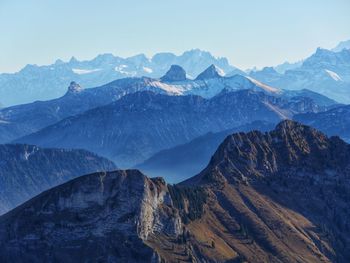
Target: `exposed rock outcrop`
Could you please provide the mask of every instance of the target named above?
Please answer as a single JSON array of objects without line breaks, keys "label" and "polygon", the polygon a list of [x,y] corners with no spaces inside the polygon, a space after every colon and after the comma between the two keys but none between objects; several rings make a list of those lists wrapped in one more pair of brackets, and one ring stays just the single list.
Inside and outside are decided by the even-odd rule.
[{"label": "exposed rock outcrop", "polygon": [[328,138],[315,129],[288,120],[281,122],[272,132],[264,133],[256,131],[234,134],[227,137],[217,150],[206,169],[196,176],[178,185],[167,185],[161,178],[149,179],[137,170],[117,171],[109,173],[96,173],[80,177],[46,192],[6,214],[0,218],[0,262],[47,262],[56,261],[75,262],[98,261],[121,262],[322,262],[350,262],[350,225],[348,219],[350,215],[350,146],[337,137]]}]

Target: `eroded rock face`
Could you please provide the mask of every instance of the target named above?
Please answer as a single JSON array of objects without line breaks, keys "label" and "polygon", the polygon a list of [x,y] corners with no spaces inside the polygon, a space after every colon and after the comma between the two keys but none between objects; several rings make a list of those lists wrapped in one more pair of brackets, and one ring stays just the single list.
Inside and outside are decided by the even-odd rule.
[{"label": "eroded rock face", "polygon": [[328,137],[315,129],[290,120],[285,120],[278,124],[273,131],[266,133],[255,131],[247,133],[238,133],[228,136],[220,146],[212,158],[207,168],[198,176],[189,180],[190,181],[201,180],[214,173],[224,176],[220,179],[231,181],[239,181],[243,179],[254,180],[261,177],[280,176],[284,175],[289,176],[293,175],[298,176],[312,176],[317,180],[321,178],[326,179],[331,172],[334,178],[349,176],[349,171],[350,149],[346,143],[337,137]]},{"label": "eroded rock face", "polygon": [[73,262],[79,262],[84,261],[95,262],[99,260],[116,262],[120,259],[124,262],[149,262],[157,258],[154,252],[144,244],[150,234],[160,232],[175,236],[179,235],[181,228],[181,221],[178,213],[171,208],[171,200],[165,182],[159,179],[151,180],[136,170],[96,173],[81,177],[48,191],[33,199],[2,217],[1,222],[0,239],[1,247],[0,258],[1,262],[7,262],[11,259],[17,262],[50,262],[55,260]]},{"label": "eroded rock face", "polygon": [[172,200],[167,188],[166,184],[164,180],[160,178],[158,178],[151,180],[147,178],[145,181],[145,185],[144,190],[141,207],[139,215],[138,230],[138,234],[143,240],[147,240],[148,236],[155,233],[163,233],[176,236],[180,234],[182,225],[181,220],[179,216],[178,211],[170,211],[167,209],[163,209],[166,207],[172,207]]},{"label": "eroded rock face", "polygon": [[178,185],[168,185],[160,178],[150,179],[137,170],[117,171],[109,173],[99,173],[83,176],[46,192],[15,209],[0,218],[0,262],[200,262],[336,262],[347,263],[350,259],[350,225],[349,184],[350,146],[336,137],[328,138],[313,128],[290,121],[282,121],[273,131],[266,133],[255,131],[247,133],[238,133],[228,136],[216,152],[208,166],[202,173]]}]

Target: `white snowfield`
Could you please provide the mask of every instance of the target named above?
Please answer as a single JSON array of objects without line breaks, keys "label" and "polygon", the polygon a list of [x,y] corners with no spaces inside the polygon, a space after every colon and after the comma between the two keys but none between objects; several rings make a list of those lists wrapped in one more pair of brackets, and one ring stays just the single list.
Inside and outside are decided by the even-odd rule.
[{"label": "white snowfield", "polygon": [[187,95],[191,94],[195,95],[199,95],[205,98],[209,98],[214,96],[225,90],[226,91],[236,91],[246,89],[250,89],[256,91],[262,91],[267,93],[276,95],[282,92],[280,89],[266,85],[250,77],[246,77],[241,75],[235,75],[231,77],[214,78],[202,80],[189,80],[177,82],[170,82],[166,83],[156,80],[149,83],[149,86],[163,90],[167,93],[175,95]]},{"label": "white snowfield", "polygon": [[99,71],[103,70],[101,69],[81,69],[73,68],[72,71],[76,74],[80,75],[93,73]]}]

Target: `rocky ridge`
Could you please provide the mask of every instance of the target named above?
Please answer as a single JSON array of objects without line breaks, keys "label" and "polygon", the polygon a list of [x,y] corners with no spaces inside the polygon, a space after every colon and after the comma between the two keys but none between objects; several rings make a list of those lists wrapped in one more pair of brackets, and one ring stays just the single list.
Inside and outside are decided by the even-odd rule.
[{"label": "rocky ridge", "polygon": [[350,233],[349,214],[350,146],[337,137],[328,137],[313,128],[288,120],[278,124],[274,130],[266,133],[255,131],[230,135],[221,144],[208,165],[200,174],[178,185],[168,185],[160,178],[150,179],[135,170],[119,171],[108,173],[97,173],[80,177],[46,192],[29,201],[0,218],[0,258],[4,263],[15,258],[20,262],[35,260],[40,263],[52,260],[72,262],[81,262],[87,259],[92,261],[149,262],[337,262],[349,262]]}]

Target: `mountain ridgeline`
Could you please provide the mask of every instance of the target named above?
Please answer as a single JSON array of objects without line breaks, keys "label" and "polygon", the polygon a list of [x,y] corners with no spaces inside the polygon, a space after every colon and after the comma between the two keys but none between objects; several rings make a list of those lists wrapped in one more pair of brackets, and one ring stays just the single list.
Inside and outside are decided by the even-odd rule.
[{"label": "mountain ridgeline", "polygon": [[[296,113],[315,112],[322,111],[327,107],[316,104],[310,97],[293,97],[276,95],[253,89],[242,89],[237,91],[222,90],[218,95],[208,99],[196,95],[176,96],[171,96],[164,94],[158,94],[150,91],[138,92],[126,95],[106,106],[95,108],[78,115],[64,119],[52,125],[17,140],[15,142],[33,144],[46,147],[73,148],[82,148],[94,152],[111,159],[120,167],[130,167],[144,161],[161,150],[185,143],[209,132],[219,132],[256,121],[264,121],[272,123],[276,123],[283,119],[292,118]],[[248,83],[254,86],[253,81]]]},{"label": "mountain ridgeline", "polygon": [[235,133],[227,137],[218,148],[207,167],[197,175],[177,185],[169,185],[161,178],[150,179],[136,170],[117,171],[108,173],[96,173],[80,177],[47,191],[0,217],[0,261],[32,262],[60,261],[70,262],[101,261],[138,262],[342,262],[350,262],[349,219],[349,211],[350,146],[337,137],[328,137],[313,128],[288,120],[278,124],[274,130],[264,133],[257,131]]},{"label": "mountain ridgeline", "polygon": [[210,132],[204,135],[198,137],[184,144],[178,145],[174,147],[160,151],[142,163],[135,166],[135,168],[139,169],[144,173],[152,177],[157,177],[162,176],[166,178],[167,182],[172,183],[177,183],[188,178],[204,169],[208,163],[211,157],[215,152],[218,147],[226,137],[234,132],[247,132],[252,130],[267,131],[273,129],[274,124],[268,122],[256,121],[251,123],[231,129],[214,133]]},{"label": "mountain ridgeline", "polygon": [[276,71],[274,68],[268,67],[258,71],[254,71],[250,72],[249,76],[262,82],[272,86],[279,87],[290,90],[299,90],[303,88],[317,92],[342,103],[350,103],[350,49],[346,48],[342,49],[338,49],[334,51],[318,48],[314,54],[307,58],[297,66],[282,73]]},{"label": "mountain ridgeline", "polygon": [[68,117],[77,115],[91,109],[107,105],[118,100],[125,95],[143,91],[151,91],[157,94],[178,95],[198,95],[203,97],[209,99],[219,94],[224,91],[236,91],[247,89],[263,92],[273,96],[289,99],[293,99],[297,102],[299,98],[303,99],[307,98],[313,100],[319,107],[327,107],[337,103],[319,94],[305,90],[299,91],[289,91],[273,88],[241,75],[235,75],[231,77],[221,77],[220,69],[213,65],[200,74],[199,80],[191,80],[186,78],[186,73],[184,69],[177,65],[172,65],[164,76],[159,79],[151,78],[147,77],[119,79],[95,88],[85,89],[75,82],[71,82],[65,95],[56,99],[44,101],[38,101],[31,103],[4,108],[0,110],[0,143],[7,143],[24,136],[35,132]]},{"label": "mountain ridgeline", "polygon": [[[80,61],[73,57],[67,62],[58,59],[54,64],[43,66],[27,65],[18,72],[12,74],[6,73],[0,74],[0,93],[1,103],[6,107],[41,100],[55,99],[65,94],[66,88],[73,79],[86,88],[96,87],[115,80],[125,78],[144,77],[156,79],[165,74],[172,65],[178,65],[185,70],[188,74],[170,75],[162,80],[171,82],[192,79],[200,80],[209,75],[219,77],[223,76],[246,75],[273,87],[296,90],[309,89],[327,96],[342,103],[350,103],[349,91],[350,83],[349,69],[350,65],[348,41],[339,44],[337,48],[330,50],[318,48],[314,54],[296,63],[286,63],[274,67],[266,67],[261,70],[251,70],[247,73],[231,65],[226,58],[216,58],[208,52],[197,49],[187,51],[178,56],[171,53],[157,53],[151,59],[142,54],[127,58],[123,58],[109,54],[102,54],[90,60]],[[214,66],[213,65],[219,70],[213,70]]]},{"label": "mountain ridgeline", "polygon": [[165,74],[171,65],[175,64],[181,66],[187,71],[190,78],[194,78],[213,63],[227,73],[244,74],[244,72],[229,64],[227,58],[218,58],[205,51],[195,49],[185,52],[180,56],[170,53],[157,53],[151,59],[142,54],[126,58],[122,58],[111,54],[103,54],[99,55],[92,60],[80,61],[73,57],[67,62],[58,59],[54,64],[44,66],[28,65],[18,72],[11,74],[5,73],[0,75],[0,97],[4,106],[11,106],[19,104],[29,103],[38,100],[44,100],[53,99],[62,96],[66,91],[65,89],[69,84],[71,80],[75,80],[84,87],[88,88],[100,86],[104,84],[118,79],[145,76],[149,78],[157,78]]},{"label": "mountain ridgeline", "polygon": [[343,106],[336,107],[324,112],[299,114],[295,115],[294,118],[295,120],[314,127],[320,130],[330,136],[338,135],[343,139],[349,143],[350,143],[350,105],[341,105]]},{"label": "mountain ridgeline", "polygon": [[9,144],[0,145],[0,183],[1,187],[0,192],[0,214],[4,213],[45,190],[58,185],[78,176],[92,172],[113,170],[117,168],[114,163],[93,153],[82,150],[46,149],[31,145],[17,144],[13,145]]}]

